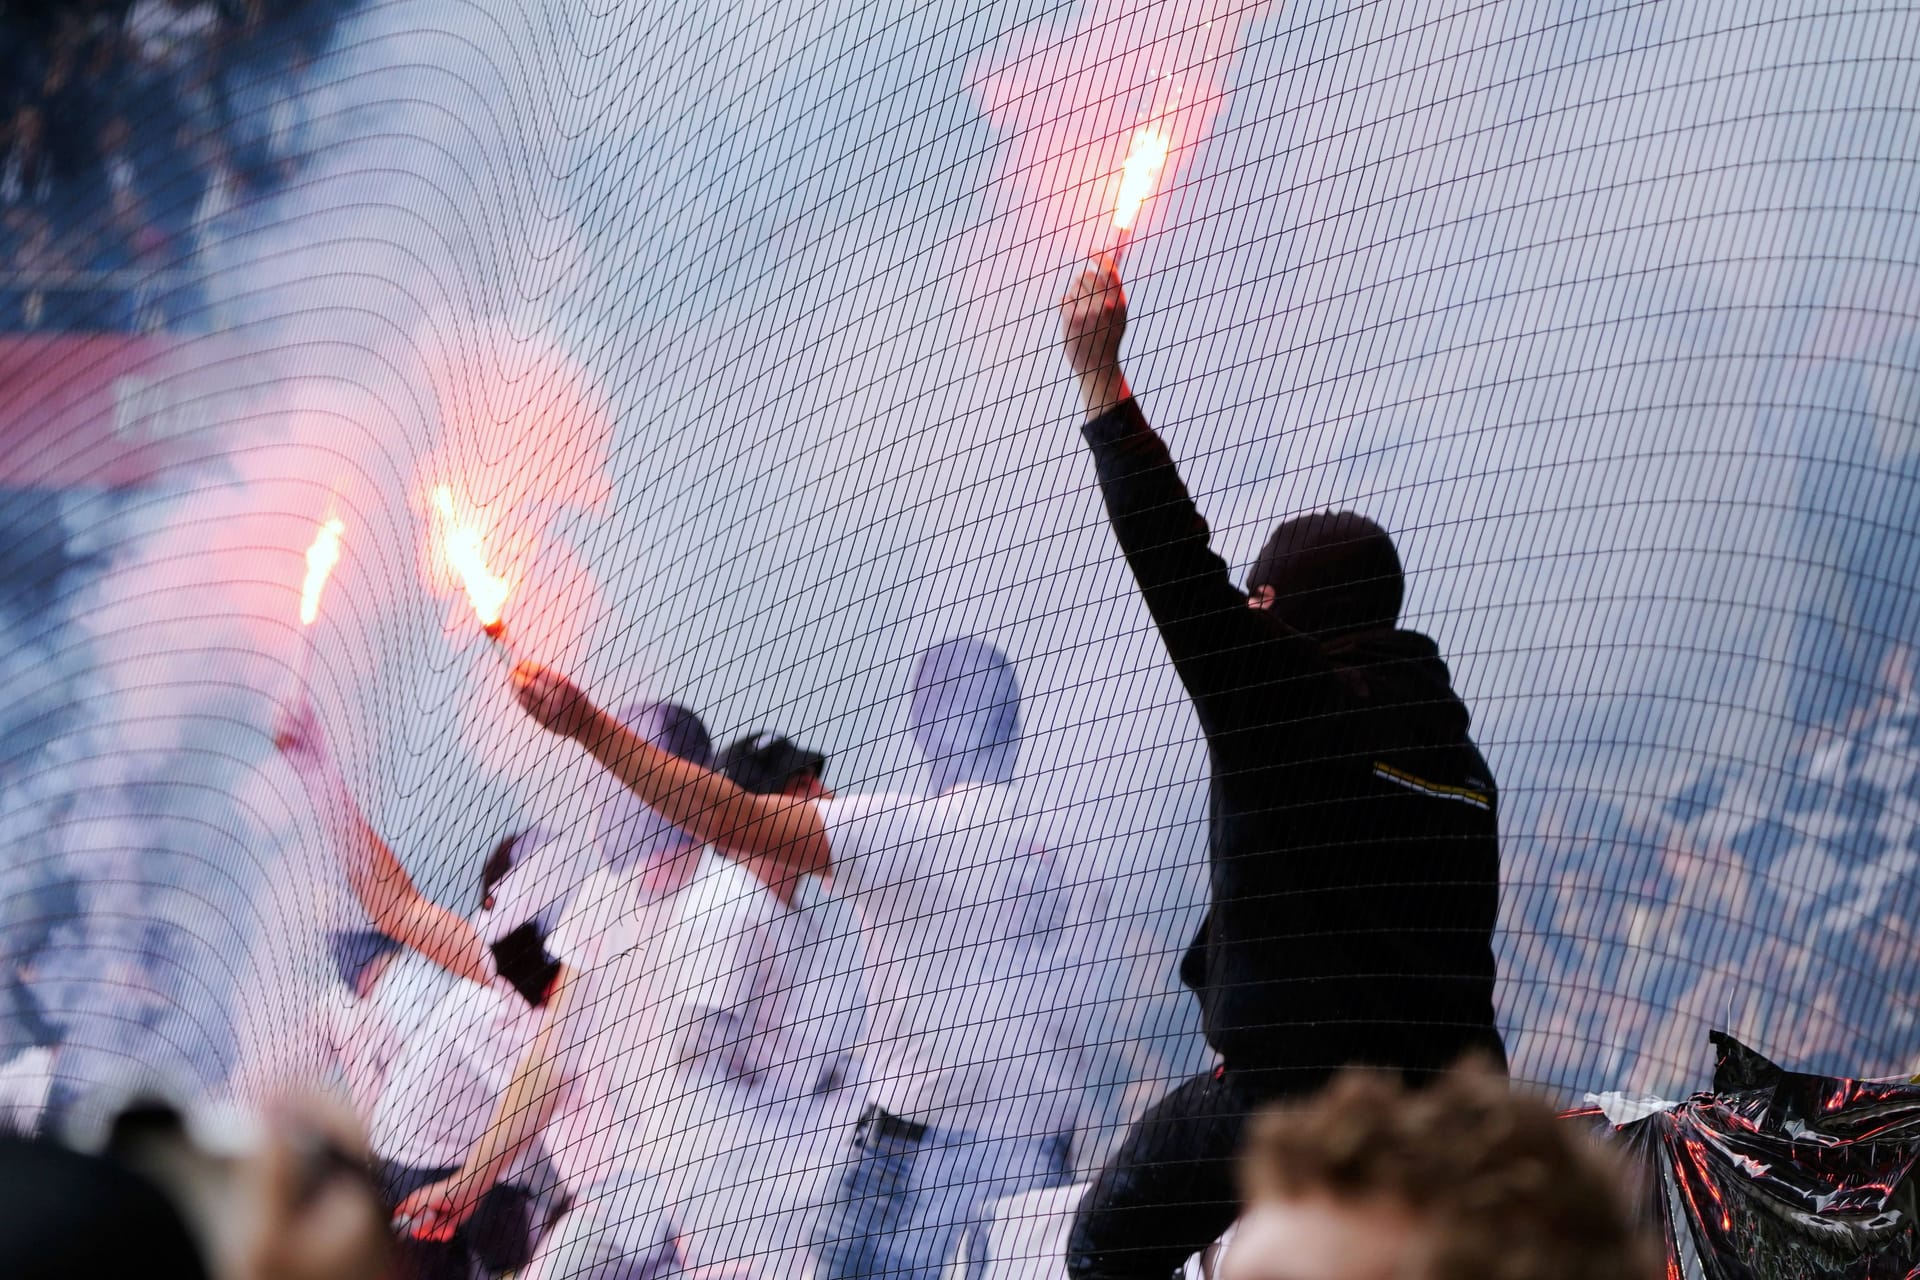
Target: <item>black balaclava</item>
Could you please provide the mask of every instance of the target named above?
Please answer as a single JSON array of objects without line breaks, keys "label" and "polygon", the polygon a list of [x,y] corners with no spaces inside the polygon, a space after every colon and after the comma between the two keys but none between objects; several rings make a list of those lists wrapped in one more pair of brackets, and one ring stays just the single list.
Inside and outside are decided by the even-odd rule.
[{"label": "black balaclava", "polygon": [[1373,520],[1353,512],[1320,512],[1289,519],[1274,529],[1247,578],[1250,591],[1267,585],[1275,588],[1274,614],[1296,630],[1320,636],[1396,627],[1404,596],[1404,573],[1390,534]]}]

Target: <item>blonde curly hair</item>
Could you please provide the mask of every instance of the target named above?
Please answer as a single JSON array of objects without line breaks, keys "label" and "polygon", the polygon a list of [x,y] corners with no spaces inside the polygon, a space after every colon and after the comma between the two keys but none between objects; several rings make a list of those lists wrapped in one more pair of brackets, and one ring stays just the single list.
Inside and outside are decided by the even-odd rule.
[{"label": "blonde curly hair", "polygon": [[1664,1274],[1637,1219],[1627,1170],[1596,1138],[1579,1132],[1540,1102],[1513,1093],[1504,1077],[1477,1063],[1455,1069],[1426,1089],[1410,1092],[1395,1077],[1375,1072],[1347,1072],[1316,1097],[1270,1109],[1253,1124],[1240,1171],[1247,1202],[1326,1195],[1345,1201],[1383,1198],[1404,1207],[1427,1228],[1433,1244],[1428,1280],[1649,1280]]}]

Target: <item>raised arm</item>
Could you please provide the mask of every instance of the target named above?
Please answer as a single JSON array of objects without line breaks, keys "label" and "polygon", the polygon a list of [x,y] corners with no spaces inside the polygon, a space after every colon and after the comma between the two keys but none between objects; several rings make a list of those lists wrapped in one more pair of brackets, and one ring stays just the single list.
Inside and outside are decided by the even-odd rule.
[{"label": "raised arm", "polygon": [[332,759],[324,733],[310,703],[304,700],[284,714],[275,732],[275,742],[303,782],[326,834],[337,852],[350,885],[375,927],[458,977],[486,984],[495,972],[483,940],[468,921],[422,895],[388,845],[369,824]]},{"label": "raised arm", "polygon": [[1177,669],[1190,693],[1201,702],[1245,694],[1250,649],[1274,638],[1247,607],[1247,596],[1233,584],[1227,564],[1210,548],[1210,531],[1180,478],[1170,452],[1139,411],[1120,365],[1119,349],[1127,321],[1126,297],[1111,261],[1104,260],[1082,272],[1060,303],[1065,353],[1077,379],[1086,416],[1083,432],[1092,451],[1111,525]]},{"label": "raised arm", "polygon": [[562,1057],[568,1047],[565,1026],[578,984],[573,970],[563,965],[545,1005],[541,1027],[523,1054],[508,1085],[497,1102],[488,1125],[457,1172],[408,1196],[396,1209],[395,1223],[417,1238],[446,1241],[473,1213],[486,1193],[502,1179],[518,1157],[549,1123],[559,1102],[568,1075]]},{"label": "raised arm", "polygon": [[824,824],[812,801],[779,795],[761,795],[745,791],[725,776],[660,749],[601,710],[564,676],[531,662],[521,662],[514,671],[515,690],[522,707],[545,729],[576,741],[649,806],[683,830],[742,864],[790,906],[800,876],[828,873],[831,863]]}]

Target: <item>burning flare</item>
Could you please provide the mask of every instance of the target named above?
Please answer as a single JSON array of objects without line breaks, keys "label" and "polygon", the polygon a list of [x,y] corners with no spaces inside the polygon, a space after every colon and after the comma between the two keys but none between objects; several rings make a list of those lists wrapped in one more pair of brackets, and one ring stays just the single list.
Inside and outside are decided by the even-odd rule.
[{"label": "burning flare", "polygon": [[1143,126],[1135,131],[1123,169],[1113,220],[1114,229],[1124,233],[1130,232],[1144,202],[1154,191],[1169,155],[1170,141],[1166,133],[1154,126]]},{"label": "burning flare", "polygon": [[300,619],[303,626],[311,626],[317,617],[321,594],[330,574],[341,558],[344,523],[337,518],[329,518],[322,523],[312,543],[305,553],[306,571],[301,594]]},{"label": "burning flare", "polygon": [[484,629],[491,635],[497,635],[500,629],[503,610],[509,591],[509,583],[491,572],[486,561],[483,536],[479,529],[458,522],[450,489],[442,485],[433,492],[435,505],[443,519],[443,547],[449,564],[460,579],[473,608]]}]

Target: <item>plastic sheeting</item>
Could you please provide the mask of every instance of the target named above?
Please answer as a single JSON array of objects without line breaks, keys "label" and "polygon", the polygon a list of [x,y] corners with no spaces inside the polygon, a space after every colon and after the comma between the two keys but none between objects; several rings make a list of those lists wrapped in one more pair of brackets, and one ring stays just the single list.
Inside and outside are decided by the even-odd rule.
[{"label": "plastic sheeting", "polygon": [[1816,1076],[1785,1070],[1729,1036],[1712,1033],[1718,1056],[1712,1091],[1616,1126],[1597,1105],[1571,1113],[1609,1128],[1634,1161],[1649,1173],[1648,1198],[1666,1242],[1671,1280],[1920,1280],[1920,1179],[1911,1176],[1920,1153],[1920,1084]]}]

